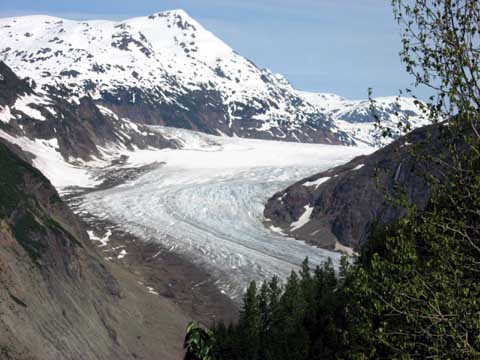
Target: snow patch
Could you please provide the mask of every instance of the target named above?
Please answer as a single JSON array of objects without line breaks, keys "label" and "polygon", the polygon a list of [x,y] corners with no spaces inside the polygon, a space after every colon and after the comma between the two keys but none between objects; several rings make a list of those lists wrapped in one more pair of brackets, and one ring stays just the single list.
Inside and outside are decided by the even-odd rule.
[{"label": "snow patch", "polygon": [[273,225],[272,225],[269,227],[272,232],[282,235],[286,235],[283,230],[279,227],[277,227]]},{"label": "snow patch", "polygon": [[109,229],[108,229],[105,235],[101,238],[97,237],[93,231],[87,231],[88,234],[91,240],[94,241],[100,242],[100,245],[97,247],[105,247],[108,243],[112,234],[111,230]]},{"label": "snow patch", "polygon": [[313,181],[308,181],[302,184],[303,186],[312,187],[310,186],[315,186],[315,188],[317,188],[322,184],[329,180],[332,177],[323,177]]},{"label": "snow patch", "polygon": [[335,246],[335,251],[337,251],[347,255],[351,257],[356,256],[359,254],[355,252],[353,248],[346,246],[342,245],[339,241],[336,241]]},{"label": "snow patch", "polygon": [[49,104],[44,98],[37,95],[26,95],[18,98],[13,106],[15,110],[19,111],[32,118],[39,121],[45,121],[46,119],[41,113],[40,111],[31,107],[32,104],[43,105]]},{"label": "snow patch", "polygon": [[101,105],[97,105],[97,107],[103,115],[113,118],[116,120],[119,120],[119,118],[116,113],[115,113],[106,107]]},{"label": "snow patch", "polygon": [[0,129],[0,136],[6,140],[21,147],[25,151],[30,153],[35,156],[32,161],[33,165],[45,175],[60,192],[67,186],[92,187],[99,183],[94,180],[87,169],[67,163],[55,147],[58,143],[53,140],[36,141],[23,137],[14,137]]},{"label": "snow patch", "polygon": [[11,113],[9,106],[8,105],[3,108],[0,108],[0,121],[7,124],[9,123],[13,116]]},{"label": "snow patch", "polygon": [[58,150],[59,149],[58,140],[57,138],[54,138],[46,140],[44,139],[35,139],[35,142],[41,146],[50,147],[56,150]]},{"label": "snow patch", "polygon": [[293,231],[297,230],[305,225],[309,222],[314,209],[314,207],[308,204],[304,206],[305,211],[304,212],[297,221],[291,223],[291,231]]},{"label": "snow patch", "polygon": [[146,289],[147,287],[147,292],[151,294],[158,295],[160,294],[154,290],[156,289],[152,288],[154,287],[147,286]]}]

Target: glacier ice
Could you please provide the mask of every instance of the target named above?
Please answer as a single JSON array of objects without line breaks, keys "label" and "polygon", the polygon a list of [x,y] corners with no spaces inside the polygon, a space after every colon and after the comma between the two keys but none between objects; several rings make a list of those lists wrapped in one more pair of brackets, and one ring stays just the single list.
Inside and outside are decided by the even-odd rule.
[{"label": "glacier ice", "polygon": [[90,193],[84,198],[83,209],[95,215],[102,215],[144,240],[159,242],[170,250],[185,256],[198,265],[207,269],[215,278],[220,289],[230,297],[238,299],[251,279],[261,281],[275,275],[285,279],[293,269],[297,269],[307,255],[313,264],[318,264],[330,258],[337,263],[341,254],[310,246],[301,241],[296,241],[264,226],[263,207],[269,197],[293,182],[315,173],[343,163],[360,154],[371,150],[363,148],[291,143],[208,136],[183,130],[168,129],[169,135],[181,138],[184,143],[184,150],[143,151],[132,155],[130,162],[162,161],[165,165],[150,172],[133,181],[111,189]]}]

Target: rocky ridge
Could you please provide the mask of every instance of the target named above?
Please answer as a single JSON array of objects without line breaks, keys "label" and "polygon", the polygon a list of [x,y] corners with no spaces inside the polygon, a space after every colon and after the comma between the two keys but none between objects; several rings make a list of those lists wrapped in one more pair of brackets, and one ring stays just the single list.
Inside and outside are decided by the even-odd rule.
[{"label": "rocky ridge", "polygon": [[426,205],[431,190],[425,179],[425,174],[435,174],[437,168],[435,164],[426,160],[418,161],[418,157],[413,156],[412,147],[424,157],[433,154],[441,154],[445,152],[441,140],[441,125],[431,125],[414,131],[372,154],[358,157],[346,164],[306,178],[277,193],[267,202],[264,212],[266,225],[289,236],[303,240],[324,248],[349,252],[358,251],[366,243],[373,228],[378,225],[391,223],[405,214],[405,209],[388,200],[388,196],[395,198],[404,191],[408,200],[421,208]]}]

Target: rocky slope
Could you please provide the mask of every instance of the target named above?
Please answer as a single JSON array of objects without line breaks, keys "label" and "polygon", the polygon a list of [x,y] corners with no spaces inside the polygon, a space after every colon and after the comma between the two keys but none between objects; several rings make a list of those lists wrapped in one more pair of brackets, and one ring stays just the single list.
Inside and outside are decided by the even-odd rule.
[{"label": "rocky slope", "polygon": [[6,359],[180,359],[182,351],[181,347],[184,329],[187,319],[173,303],[147,291],[134,277],[113,264],[107,263],[97,255],[82,225],[60,199],[56,191],[44,176],[13,152],[21,153],[19,149],[2,142],[0,147],[0,358]]},{"label": "rocky slope", "polygon": [[429,189],[422,174],[432,174],[436,169],[429,161],[419,161],[412,157],[411,148],[415,144],[422,144],[419,150],[424,154],[438,154],[443,151],[438,140],[441,127],[431,126],[418,129],[370,155],[358,157],[346,164],[312,176],[301,181],[274,195],[267,203],[264,212],[267,225],[279,228],[286,234],[325,248],[350,251],[349,248],[359,250],[366,241],[374,225],[389,223],[400,217],[406,211],[386,200],[385,193],[396,198],[398,189],[404,189],[409,200],[421,207],[425,205],[429,195]]},{"label": "rocky slope", "polygon": [[177,147],[176,143],[151,132],[143,126],[135,124],[127,118],[121,118],[104,107],[95,104],[92,98],[87,95],[70,102],[58,94],[60,88],[56,89],[56,94],[49,93],[41,89],[30,79],[21,79],[4,63],[0,61],[0,136],[5,138],[7,133],[11,137],[29,139],[35,145],[53,148],[67,161],[81,160],[86,161],[100,157],[106,152],[110,151],[131,150],[151,146],[159,148],[168,147]]}]

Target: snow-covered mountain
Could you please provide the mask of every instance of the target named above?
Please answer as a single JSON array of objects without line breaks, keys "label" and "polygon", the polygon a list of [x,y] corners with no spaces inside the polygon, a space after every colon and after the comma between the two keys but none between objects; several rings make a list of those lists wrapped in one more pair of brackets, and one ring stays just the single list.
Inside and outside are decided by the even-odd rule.
[{"label": "snow-covered mountain", "polygon": [[283,77],[261,69],[237,53],[181,10],[174,10],[119,22],[107,21],[73,21],[47,16],[31,16],[0,19],[0,58],[20,76],[32,78],[41,88],[47,88],[73,99],[87,95],[120,115],[141,123],[181,127],[216,134],[267,139],[338,144],[352,143],[345,134],[337,129],[332,120],[313,105],[303,99]]},{"label": "snow-covered mountain", "polygon": [[391,142],[392,138],[388,137],[383,137],[381,131],[375,126],[376,122],[375,116],[377,116],[382,126],[391,130],[392,134],[393,139],[399,138],[402,134],[398,127],[399,122],[404,126],[408,124],[412,130],[430,124],[422,110],[414,98],[395,97],[393,96],[372,98],[374,110],[372,112],[372,101],[368,100],[349,100],[335,94],[327,93],[317,93],[298,91],[298,94],[312,104],[318,107],[319,111],[326,114],[333,119],[336,126],[346,133],[353,139],[356,144],[364,144],[376,147],[381,147]]},{"label": "snow-covered mountain", "polygon": [[[77,104],[80,98],[88,98],[106,112],[111,111],[118,118],[141,124],[162,125],[190,129],[207,133],[241,137],[318,143],[381,146],[387,143],[376,128],[369,101],[351,101],[334,94],[305,92],[294,89],[285,78],[266,69],[260,69],[253,63],[240,55],[180,9],[118,22],[101,20],[91,21],[74,21],[48,16],[30,16],[0,19],[0,58],[20,77],[29,79],[37,94],[43,93]],[[409,122],[413,128],[424,125],[413,99],[405,98],[397,102],[395,97],[377,98],[377,111],[386,126],[395,129],[398,122]],[[3,123],[8,123],[8,108],[2,110]],[[46,105],[39,100],[39,106]]]}]

